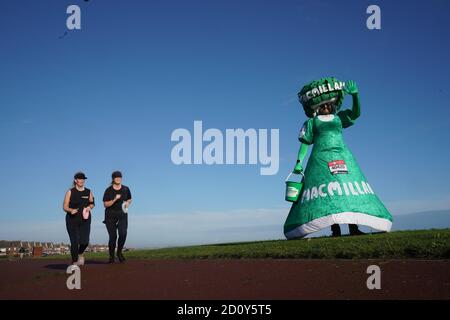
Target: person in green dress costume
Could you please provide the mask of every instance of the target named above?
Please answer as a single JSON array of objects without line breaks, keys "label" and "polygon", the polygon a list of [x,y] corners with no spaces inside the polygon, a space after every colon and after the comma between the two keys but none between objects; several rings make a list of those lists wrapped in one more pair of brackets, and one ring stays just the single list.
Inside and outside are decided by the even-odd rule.
[{"label": "person in green dress costume", "polygon": [[[309,118],[304,124],[300,132],[299,137],[301,144],[294,173],[304,174],[302,190],[297,201],[293,203],[284,226],[284,233],[287,239],[299,238],[332,225],[333,237],[341,234],[339,224],[349,224],[350,234],[355,235],[364,234],[359,230],[357,225],[364,225],[380,231],[390,231],[392,224],[392,216],[379,199],[366,179],[353,155],[344,142],[342,133],[342,129],[352,126],[360,115],[360,102],[356,83],[352,81],[345,83],[333,78],[324,78],[317,81],[313,81],[302,88],[298,95],[306,114]],[[353,103],[352,108],[339,111],[345,93],[351,95]],[[302,162],[308,150],[308,145],[314,145],[305,170],[303,170]]]}]

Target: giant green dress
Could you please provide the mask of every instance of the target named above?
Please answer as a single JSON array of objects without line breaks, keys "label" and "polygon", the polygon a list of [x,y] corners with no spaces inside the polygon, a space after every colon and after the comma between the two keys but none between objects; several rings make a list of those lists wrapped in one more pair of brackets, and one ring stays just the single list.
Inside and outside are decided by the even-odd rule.
[{"label": "giant green dress", "polygon": [[298,201],[292,205],[284,227],[285,236],[289,239],[303,237],[333,224],[353,224],[364,225],[380,231],[390,231],[392,224],[392,217],[388,211],[376,195],[364,176],[351,152],[344,143],[342,129],[351,126],[354,122],[349,115],[351,110],[346,110],[330,115],[313,117],[306,121],[299,135],[299,140],[303,143],[314,145],[304,173],[304,185]]}]

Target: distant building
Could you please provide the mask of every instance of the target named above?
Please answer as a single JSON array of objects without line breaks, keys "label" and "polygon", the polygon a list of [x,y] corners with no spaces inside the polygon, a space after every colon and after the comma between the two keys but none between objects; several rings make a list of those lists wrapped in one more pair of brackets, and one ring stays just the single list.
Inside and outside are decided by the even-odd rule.
[{"label": "distant building", "polygon": [[86,248],[86,252],[108,252],[109,248],[108,249],[108,245],[102,244],[96,244],[92,245],[89,245],[87,249]]},{"label": "distant building", "polygon": [[34,246],[33,249],[33,257],[41,257],[43,254],[43,247],[41,246]]},{"label": "distant building", "polygon": [[6,241],[2,240],[1,242],[0,240],[0,250],[8,256],[17,256],[19,255],[19,251],[21,247],[21,241]]},{"label": "distant building", "polygon": [[[66,244],[62,243],[45,242],[33,241],[18,241],[0,240],[0,257],[6,257],[4,256],[15,257],[39,257],[45,255],[67,255],[70,251],[70,246]],[[91,245],[92,252],[103,252],[108,250],[108,245]]]}]

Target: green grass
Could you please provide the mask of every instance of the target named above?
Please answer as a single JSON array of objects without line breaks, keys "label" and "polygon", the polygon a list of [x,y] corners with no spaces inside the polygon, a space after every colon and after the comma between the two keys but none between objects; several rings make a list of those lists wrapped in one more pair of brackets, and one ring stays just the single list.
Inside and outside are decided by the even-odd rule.
[{"label": "green grass", "polygon": [[[359,236],[346,236],[338,238],[325,237],[296,240],[280,240],[234,243],[180,247],[146,250],[136,250],[127,252],[126,257],[140,259],[277,259],[450,259],[450,228],[448,229],[438,229],[407,231],[399,231],[388,233]],[[88,253],[87,258],[107,258],[107,253]]]}]

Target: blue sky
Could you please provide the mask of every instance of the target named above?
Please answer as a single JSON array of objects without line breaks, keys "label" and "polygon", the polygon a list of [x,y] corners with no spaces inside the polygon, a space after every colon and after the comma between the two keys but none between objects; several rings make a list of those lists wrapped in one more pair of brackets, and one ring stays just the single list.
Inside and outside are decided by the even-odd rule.
[{"label": "blue sky", "polygon": [[[130,245],[141,246],[214,242],[282,237],[282,226],[290,205],[284,201],[284,179],[294,165],[299,144],[296,136],[306,118],[296,96],[298,89],[308,81],[331,75],[343,80],[355,79],[360,89],[362,114],[356,125],[345,131],[345,139],[374,190],[394,215],[450,208],[449,181],[450,96],[449,25],[447,21],[450,5],[448,1],[153,1],[60,1],[2,1],[0,5],[0,149],[1,186],[0,238],[67,241],[61,202],[75,171],[82,169],[88,177],[87,184],[97,198],[92,236],[94,241],[104,242],[108,236],[102,224],[103,212],[100,200],[114,169],[124,172],[124,184],[129,185],[135,199],[130,214]],[[260,176],[259,165],[175,166],[170,160],[172,130],[179,128],[193,129],[193,120],[202,120],[204,128],[263,128],[280,130],[280,170],[275,176]],[[71,4],[80,5],[82,30],[73,30],[60,40],[66,29],[66,8]],[[381,7],[382,29],[370,31],[366,27],[366,9],[372,3]],[[265,232],[265,227],[279,225],[279,234]],[[348,98],[343,107],[348,107],[351,102]]]}]

